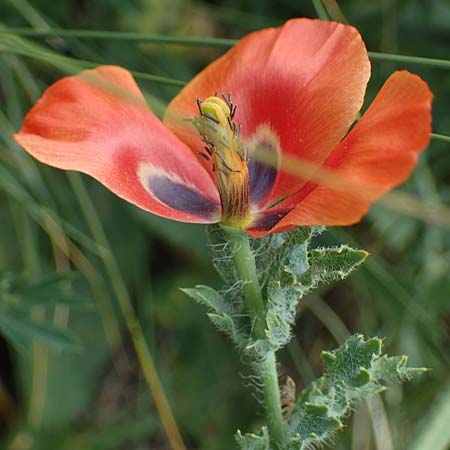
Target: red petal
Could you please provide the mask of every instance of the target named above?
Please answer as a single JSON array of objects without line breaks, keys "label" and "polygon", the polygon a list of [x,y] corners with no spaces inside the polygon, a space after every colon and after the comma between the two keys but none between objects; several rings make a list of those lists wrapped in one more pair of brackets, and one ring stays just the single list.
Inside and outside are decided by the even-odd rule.
[{"label": "red petal", "polygon": [[348,225],[359,221],[368,210],[371,204],[407,178],[415,166],[419,152],[429,144],[431,129],[431,108],[432,94],[426,83],[417,76],[405,71],[400,71],[394,73],[386,82],[372,104],[362,118],[341,144],[332,153],[323,167],[333,175],[330,183],[317,185],[311,182],[285,203],[278,206],[286,208],[297,201],[297,206],[280,221],[270,232],[282,231],[293,226],[312,225]]},{"label": "red petal", "polygon": [[147,107],[143,96],[129,72],[119,67],[104,66],[83,72],[77,76],[63,78],[50,87],[26,116],[21,130],[14,137],[29,153],[46,164],[63,169],[75,170],[91,175],[120,197],[146,210],[164,217],[182,221],[208,223],[217,221],[220,217],[220,200],[217,189],[207,172],[198,162],[188,147],[169,131]]},{"label": "red petal", "polygon": [[[365,47],[357,30],[353,27],[337,23],[305,19],[294,19],[277,29],[267,29],[250,34],[244,38],[232,49],[209,66],[192,80],[171,103],[164,120],[172,130],[192,148],[200,147],[197,133],[181,119],[197,115],[196,97],[205,98],[217,92],[226,94],[230,92],[237,106],[236,121],[242,123],[243,137],[249,139],[262,126],[268,127],[278,136],[283,153],[303,158],[319,167],[343,137],[354,120],[362,105],[366,86],[370,73],[370,65]],[[278,176],[275,186],[266,202],[270,204],[282,197],[299,189],[305,183],[297,177],[283,173]]]}]

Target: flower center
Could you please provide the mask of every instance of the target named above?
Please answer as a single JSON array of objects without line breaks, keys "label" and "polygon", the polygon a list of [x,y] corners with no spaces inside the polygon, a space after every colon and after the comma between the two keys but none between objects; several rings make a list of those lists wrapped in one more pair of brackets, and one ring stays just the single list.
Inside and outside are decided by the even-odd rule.
[{"label": "flower center", "polygon": [[212,96],[203,101],[197,99],[199,114],[193,121],[205,144],[205,152],[199,152],[201,156],[208,160],[212,160],[213,167],[222,205],[222,222],[228,225],[239,227],[244,227],[250,218],[249,187],[249,175],[246,155],[240,139],[240,127],[234,120],[236,109],[231,100],[231,94],[226,97],[220,98],[216,96]]}]

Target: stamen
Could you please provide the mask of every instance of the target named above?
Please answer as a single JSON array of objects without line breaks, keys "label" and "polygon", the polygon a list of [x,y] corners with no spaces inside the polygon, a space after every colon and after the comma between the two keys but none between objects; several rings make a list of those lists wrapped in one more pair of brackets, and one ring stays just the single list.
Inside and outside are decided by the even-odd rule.
[{"label": "stamen", "polygon": [[214,147],[214,144],[210,141],[204,136],[202,136],[202,142],[203,142],[211,146],[212,147]]},{"label": "stamen", "polygon": [[[223,166],[230,172],[235,172],[235,170],[234,170],[228,166],[225,162],[223,162]],[[239,172],[238,170],[237,172]]]},{"label": "stamen", "polygon": [[201,107],[201,101],[199,97],[197,97],[196,100],[197,105],[199,112],[200,116],[202,116],[203,115]]},{"label": "stamen", "polygon": [[228,118],[227,116],[228,123],[231,130],[232,132],[233,130],[233,123],[230,115]]},{"label": "stamen", "polygon": [[219,120],[212,116],[211,114],[207,113],[203,113],[203,116],[209,119],[210,121],[211,119],[214,123],[218,124],[220,123]]},{"label": "stamen", "polygon": [[234,105],[234,107],[231,103],[231,112],[230,116],[231,120],[234,120],[235,112],[236,114],[237,105]]},{"label": "stamen", "polygon": [[196,152],[201,156],[206,160],[209,161],[209,156],[204,153],[199,151],[200,152]]}]

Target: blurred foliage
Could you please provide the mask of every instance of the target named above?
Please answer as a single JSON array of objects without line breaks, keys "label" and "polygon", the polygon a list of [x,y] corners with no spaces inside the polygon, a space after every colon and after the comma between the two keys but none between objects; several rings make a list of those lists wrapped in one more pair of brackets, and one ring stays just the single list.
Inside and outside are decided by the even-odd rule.
[{"label": "blurred foliage", "polygon": [[[1,449],[12,450],[124,450],[167,449],[168,445],[119,311],[118,294],[121,281],[131,297],[157,365],[158,372],[188,448],[215,450],[234,447],[233,434],[237,428],[257,431],[264,420],[247,389],[246,368],[224,336],[218,335],[204,316],[202,307],[187,300],[177,287],[199,284],[219,284],[207,255],[204,227],[171,222],[145,213],[121,201],[92,180],[81,176],[76,180],[62,172],[44,166],[31,159],[9,137],[45,87],[64,74],[62,63],[8,52],[0,40],[0,320],[1,341],[0,398]],[[348,244],[372,253],[364,265],[345,282],[325,287],[302,303],[296,325],[296,339],[280,353],[281,367],[301,388],[320,372],[320,350],[336,347],[336,342],[355,332],[386,337],[386,351],[395,354],[408,354],[412,365],[431,367],[431,372],[407,385],[393,385],[378,401],[359,405],[352,425],[337,435],[336,449],[377,450],[429,448],[444,450],[449,447],[449,403],[437,402],[441,395],[448,397],[450,351],[450,231],[376,205],[360,225],[345,229],[333,229],[316,239],[318,245]],[[60,28],[124,31],[177,36],[236,38],[261,27],[275,26],[292,17],[317,17],[314,4],[338,20],[345,20],[359,28],[370,50],[447,59],[450,45],[450,3],[446,0],[342,0],[338,9],[335,1],[257,0],[217,0],[210,2],[195,0],[101,0],[97,1],[1,0],[0,26],[40,29]],[[49,52],[75,59],[74,67],[85,67],[76,60],[116,64],[145,73],[186,81],[224,51],[224,47],[169,45],[105,39],[38,37],[25,39],[45,47]],[[433,141],[409,183],[400,189],[430,204],[450,204],[450,144]],[[375,61],[367,98],[370,102],[389,72],[404,67],[426,78],[435,94],[433,129],[438,133],[450,135],[450,74],[447,70]],[[159,113],[180,88],[139,78],[139,84]],[[96,209],[86,212],[79,185],[85,186]],[[93,220],[102,223],[107,239],[99,242],[90,224]],[[111,257],[119,268],[120,278],[108,276]],[[379,430],[374,438],[371,428]],[[439,433],[439,442],[431,440]]]}]

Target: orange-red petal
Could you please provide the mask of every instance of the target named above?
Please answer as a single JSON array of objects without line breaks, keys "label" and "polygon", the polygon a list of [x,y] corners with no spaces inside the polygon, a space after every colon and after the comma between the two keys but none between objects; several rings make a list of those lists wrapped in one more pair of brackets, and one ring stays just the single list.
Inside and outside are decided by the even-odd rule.
[{"label": "orange-red petal", "polygon": [[[286,214],[269,232],[283,231],[294,226],[313,225],[349,225],[358,222],[368,210],[371,204],[407,178],[415,166],[419,152],[429,144],[431,129],[431,110],[432,94],[425,82],[417,76],[406,71],[399,71],[390,76],[367,111],[344,140],[332,153],[325,163],[323,174],[331,174],[327,183],[326,176],[319,182],[310,182],[296,194],[278,207],[279,210],[294,207],[292,211]],[[255,229],[253,235],[264,235],[268,230]],[[269,217],[275,210],[264,213]]]},{"label": "orange-red petal", "polygon": [[44,163],[63,169],[75,170],[91,175],[119,196],[136,205],[155,214],[180,221],[208,223],[220,220],[220,200],[217,189],[209,175],[193,155],[190,149],[167,129],[147,107],[145,100],[130,73],[122,68],[114,66],[103,66],[93,70],[84,71],[80,75],[63,78],[48,88],[41,98],[25,117],[21,130],[14,137],[29,153]]},{"label": "orange-red petal", "polygon": [[[343,137],[354,120],[363,103],[364,93],[370,73],[370,64],[364,44],[357,30],[353,27],[337,23],[305,19],[295,19],[276,29],[265,29],[246,36],[232,49],[205,69],[190,82],[170,104],[164,122],[193,149],[202,148],[197,133],[184,119],[197,115],[196,97],[206,98],[216,93],[232,94],[232,99],[237,106],[236,121],[242,124],[242,137],[249,140],[261,125],[268,128],[279,138],[282,154],[303,158],[313,164],[320,166]],[[299,189],[306,181],[281,171],[276,179],[274,188],[265,202],[266,206]]]}]

